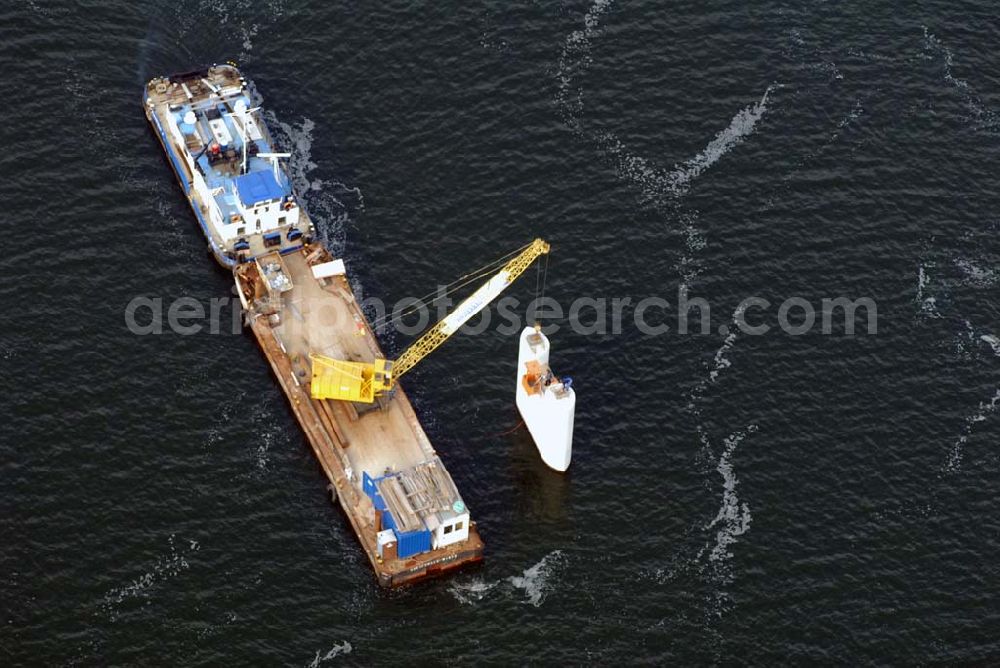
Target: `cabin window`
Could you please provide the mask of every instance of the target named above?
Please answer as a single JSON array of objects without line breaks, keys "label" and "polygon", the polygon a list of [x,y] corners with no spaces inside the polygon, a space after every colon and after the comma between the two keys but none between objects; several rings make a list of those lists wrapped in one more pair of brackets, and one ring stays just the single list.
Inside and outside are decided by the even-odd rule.
[{"label": "cabin window", "polygon": [[245,234],[245,227],[239,227],[237,231],[237,234],[241,236]]},{"label": "cabin window", "polygon": [[454,525],[455,530],[457,531],[461,531],[463,527],[463,523],[464,522],[460,521]]},{"label": "cabin window", "polygon": [[444,527],[443,532],[444,534],[448,534],[451,533],[454,527],[452,525],[448,525]]},{"label": "cabin window", "polygon": [[280,216],[278,219],[278,226],[282,226],[286,224],[287,218],[286,216]]}]

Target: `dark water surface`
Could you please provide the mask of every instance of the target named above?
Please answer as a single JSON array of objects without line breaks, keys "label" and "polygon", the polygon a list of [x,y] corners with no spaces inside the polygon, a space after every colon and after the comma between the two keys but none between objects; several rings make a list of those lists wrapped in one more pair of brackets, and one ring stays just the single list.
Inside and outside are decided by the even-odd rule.
[{"label": "dark water surface", "polygon": [[[74,3],[6,0],[0,13],[3,100],[0,200],[4,205],[0,332],[0,663],[72,664],[605,663],[1000,662],[1000,344],[999,27],[994,3],[413,3],[238,2]],[[565,328],[553,336],[556,366],[576,378],[578,407],[573,467],[565,477],[545,470],[524,430],[497,437],[517,424],[511,384],[517,343],[496,332],[455,339],[413,371],[406,385],[424,424],[477,519],[489,551],[482,568],[401,591],[381,591],[341,512],[328,502],[321,473],[255,343],[247,334],[134,336],[125,328],[124,307],[134,296],[224,298],[232,281],[215,264],[138,105],[142,83],[155,75],[234,57],[256,82],[324,239],[344,255],[360,289],[393,300],[425,292],[540,234],[553,242],[547,293],[566,303],[579,296],[674,299],[681,283],[713,305],[712,335],[580,334]],[[878,305],[878,335],[730,335],[714,333],[751,294],[769,298],[871,297]],[[522,301],[532,297],[531,278],[511,290]],[[407,342],[398,334],[383,341],[394,354]],[[755,317],[776,324],[775,310]]]}]

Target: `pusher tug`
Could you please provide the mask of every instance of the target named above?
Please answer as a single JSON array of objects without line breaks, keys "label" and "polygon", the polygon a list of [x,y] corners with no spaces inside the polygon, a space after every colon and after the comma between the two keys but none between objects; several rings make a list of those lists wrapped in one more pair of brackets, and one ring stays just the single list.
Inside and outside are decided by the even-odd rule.
[{"label": "pusher tug", "polygon": [[352,292],[343,260],[335,257],[315,238],[313,225],[280,160],[291,155],[278,152],[260,112],[261,98],[253,84],[230,63],[151,80],[144,89],[142,105],[217,261],[232,271],[246,320],[287,398],[327,479],[329,493],[339,501],[382,586],[396,586],[446,572],[482,559],[484,546],[469,510],[426,435],[398,379],[481,310],[550,247],[539,239],[482,269],[493,276],[438,324],[430,329],[395,361],[386,359]]},{"label": "pusher tug", "polygon": [[525,328],[520,336],[516,384],[516,405],[534,441],[544,463],[552,469],[562,472],[567,470],[571,461],[573,432],[575,412],[575,395],[570,377],[557,378],[549,366],[550,342],[539,326]]}]

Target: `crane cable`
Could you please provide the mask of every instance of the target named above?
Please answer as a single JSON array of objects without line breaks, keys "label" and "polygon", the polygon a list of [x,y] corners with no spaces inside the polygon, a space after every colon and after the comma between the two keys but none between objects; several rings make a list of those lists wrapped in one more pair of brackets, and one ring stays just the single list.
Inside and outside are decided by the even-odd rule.
[{"label": "crane cable", "polygon": [[541,295],[539,299],[538,295],[537,280],[536,281],[536,297],[535,324],[539,326],[538,310],[543,307],[547,282],[547,271],[549,256],[547,253],[544,260],[544,267],[542,267],[542,262],[539,262],[539,270],[541,274]]},{"label": "crane cable", "polygon": [[[522,252],[530,246],[531,242],[471,272],[465,274],[446,286],[442,296],[446,296],[489,273],[491,273],[504,264],[512,257]],[[373,329],[392,324],[409,315],[427,304],[427,300],[437,295],[439,291],[435,290],[420,298],[410,306],[396,313],[390,313],[375,320],[370,324]]]},{"label": "crane cable", "polygon": [[[442,296],[446,296],[485,275],[493,272],[511,256],[524,249],[517,250],[474,271],[465,274],[446,286]],[[427,304],[429,298],[437,294],[437,289],[418,299],[408,307],[395,313],[389,313],[371,323],[374,328],[394,323],[409,315]]]}]

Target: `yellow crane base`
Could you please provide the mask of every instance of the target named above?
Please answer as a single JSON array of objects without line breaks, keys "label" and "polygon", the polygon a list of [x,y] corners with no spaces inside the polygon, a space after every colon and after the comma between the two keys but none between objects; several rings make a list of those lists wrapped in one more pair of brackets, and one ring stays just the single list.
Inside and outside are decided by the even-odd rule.
[{"label": "yellow crane base", "polygon": [[377,394],[389,389],[390,363],[386,360],[377,360],[371,363],[343,361],[319,355],[312,354],[312,374],[310,390],[313,399],[328,399],[368,403],[373,403]]}]

